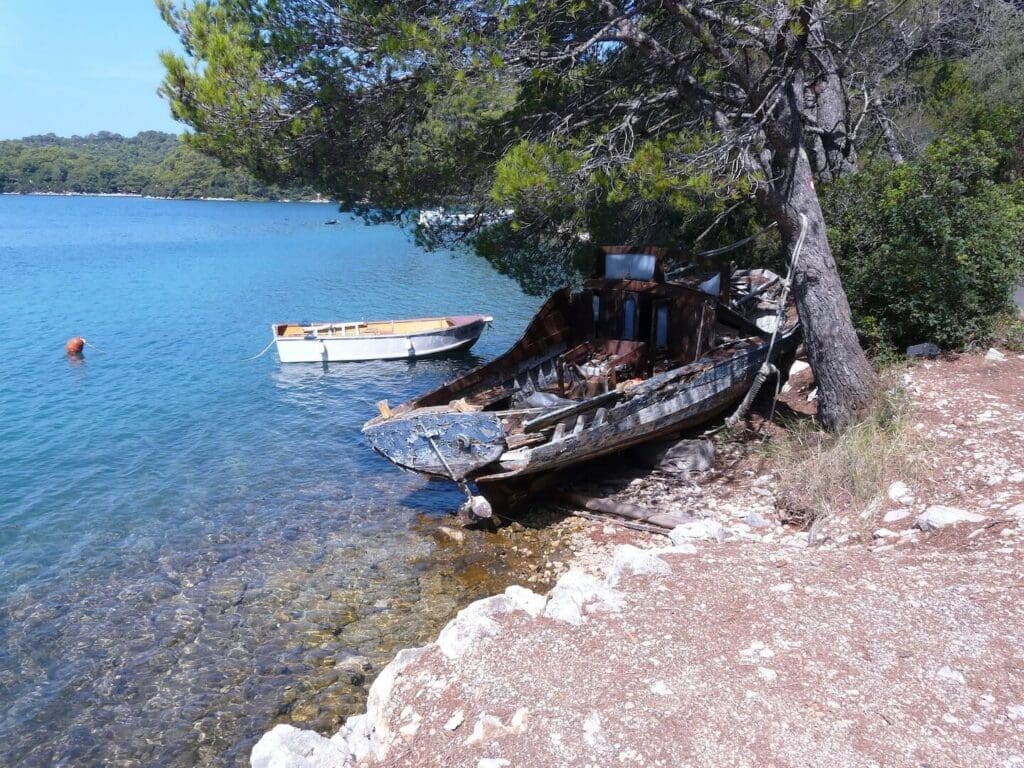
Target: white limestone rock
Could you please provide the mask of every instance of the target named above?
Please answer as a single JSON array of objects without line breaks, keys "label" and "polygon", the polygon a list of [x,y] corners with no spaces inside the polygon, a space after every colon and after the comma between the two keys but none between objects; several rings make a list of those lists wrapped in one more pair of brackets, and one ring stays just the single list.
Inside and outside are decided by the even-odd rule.
[{"label": "white limestone rock", "polygon": [[377,760],[382,760],[387,752],[392,736],[386,714],[386,709],[395,684],[409,665],[427,651],[427,647],[400,650],[392,662],[385,666],[369,690],[366,714],[346,721],[345,740],[351,753],[355,755],[358,761],[371,751]]},{"label": "white limestone rock", "polygon": [[1006,514],[1012,519],[1015,519],[1018,527],[1024,527],[1024,503],[1020,503],[1006,510]]},{"label": "white limestone rock", "polygon": [[695,539],[721,541],[724,537],[724,528],[718,521],[710,519],[702,519],[684,523],[672,529],[669,533],[669,537],[673,544],[680,545]]},{"label": "white limestone rock", "polygon": [[915,526],[923,531],[932,531],[963,522],[982,522],[986,520],[984,516],[958,508],[939,505],[934,505],[929,507],[916,519]]},{"label": "white limestone rock", "polygon": [[673,692],[663,680],[659,680],[650,685],[649,689],[651,693],[660,696],[672,696]]},{"label": "white limestone rock", "polygon": [[508,725],[504,724],[500,718],[486,713],[481,714],[474,726],[473,730],[463,743],[466,745],[481,744],[494,741],[508,735],[515,735],[525,732],[529,711],[526,707],[521,707],[513,714]]},{"label": "white limestone rock", "polygon": [[998,350],[991,348],[985,353],[985,360],[993,362],[1002,362],[1006,360],[1006,355]]},{"label": "white limestone rock", "polygon": [[585,610],[606,610],[615,611],[620,610],[623,604],[623,595],[593,576],[573,568],[561,577],[551,592],[543,613],[545,617],[575,625],[581,625],[585,620]]},{"label": "white limestone rock", "polygon": [[583,724],[584,738],[589,747],[595,748],[602,744],[603,740],[601,733],[601,722],[600,713],[596,711],[591,711],[585,719]]},{"label": "white limestone rock", "polygon": [[904,508],[900,508],[891,510],[885,514],[883,518],[884,522],[889,523],[897,522],[911,516],[911,510]]},{"label": "white limestone rock", "polygon": [[279,724],[261,738],[253,748],[250,758],[251,768],[345,768],[354,764],[353,756],[345,747],[312,731],[302,730],[286,724]]},{"label": "white limestone rock", "polygon": [[512,601],[504,595],[496,595],[489,598],[475,601],[462,610],[445,627],[438,636],[436,643],[444,656],[450,660],[458,659],[481,639],[496,636],[502,631],[493,617],[513,610]]},{"label": "white limestone rock", "polygon": [[894,502],[904,505],[914,504],[915,498],[909,487],[903,481],[896,481],[890,484],[887,493],[889,499]]},{"label": "white limestone rock", "polygon": [[670,573],[670,566],[656,554],[650,551],[627,544],[616,547],[612,566],[607,585],[614,587],[618,585],[624,575],[666,575]]},{"label": "white limestone rock", "polygon": [[539,616],[543,613],[547,600],[545,596],[537,593],[518,585],[514,585],[507,587],[504,593],[510,604],[513,610],[520,610],[535,618]]},{"label": "white limestone rock", "polygon": [[953,669],[948,666],[944,666],[937,670],[936,675],[937,678],[948,682],[962,685],[965,684],[965,678],[963,674],[957,670]]},{"label": "white limestone rock", "polygon": [[658,549],[659,556],[676,554],[691,555],[697,554],[698,550],[694,544],[687,542],[682,544],[670,547]]},{"label": "white limestone rock", "polygon": [[453,713],[453,714],[444,725],[444,729],[448,731],[453,731],[460,727],[464,721],[465,718],[463,709],[459,709]]},{"label": "white limestone rock", "polygon": [[373,750],[371,740],[372,736],[370,722],[365,713],[349,717],[341,727],[338,732],[333,735],[330,740],[342,747],[350,754],[354,760],[358,761],[370,754]]},{"label": "white limestone rock", "polygon": [[755,511],[751,511],[747,515],[744,520],[747,525],[754,529],[762,529],[771,527],[771,522],[763,517]]}]

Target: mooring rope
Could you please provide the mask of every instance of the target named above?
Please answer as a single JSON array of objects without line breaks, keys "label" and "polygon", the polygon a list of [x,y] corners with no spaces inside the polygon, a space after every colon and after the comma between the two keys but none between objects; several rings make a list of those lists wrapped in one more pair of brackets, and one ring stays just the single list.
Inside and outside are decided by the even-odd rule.
[{"label": "mooring rope", "polygon": [[464,478],[457,478],[439,447],[434,439],[433,434],[429,433],[419,418],[417,418],[417,424],[423,437],[428,441],[428,443],[438,457],[452,482],[456,483],[467,498],[468,503],[472,508],[473,495],[467,483]]},{"label": "mooring rope", "polygon": [[[807,216],[801,213],[801,230],[787,269],[787,275],[783,285],[776,316],[776,320],[769,343],[765,359],[760,368],[750,389],[734,413],[725,420],[724,426],[731,429],[748,411],[768,376],[773,372],[779,373],[771,360],[772,355],[786,310],[786,303],[792,282],[792,277],[797,266],[805,239],[807,227]],[[778,386],[775,398],[778,396]],[[774,414],[774,400],[772,410]]]},{"label": "mooring rope", "polygon": [[241,362],[247,362],[255,360],[261,357],[265,354],[272,348],[276,341],[276,339],[270,342],[263,350],[256,355],[248,358],[243,359]]},{"label": "mooring rope", "polygon": [[83,339],[83,343],[93,349],[103,354],[106,354],[104,350],[100,348],[88,341]]},{"label": "mooring rope", "polygon": [[[709,437],[726,428],[732,429],[748,411],[766,379],[773,371],[777,373],[777,369],[771,362],[771,357],[783,319],[786,308],[786,303],[791,285],[792,276],[798,263],[806,235],[807,217],[801,213],[801,231],[788,266],[776,316],[776,321],[770,338],[766,357],[745,397],[732,415],[726,418],[725,422],[717,427],[707,430],[700,437]],[[770,419],[774,417],[775,405],[782,386],[777,382],[772,404]]]}]

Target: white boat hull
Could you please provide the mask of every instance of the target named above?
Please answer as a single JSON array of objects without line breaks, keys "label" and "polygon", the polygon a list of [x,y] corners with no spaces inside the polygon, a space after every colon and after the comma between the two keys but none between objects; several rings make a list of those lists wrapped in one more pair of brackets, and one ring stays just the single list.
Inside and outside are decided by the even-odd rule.
[{"label": "white boat hull", "polygon": [[479,338],[490,318],[483,316],[475,316],[471,318],[457,318],[458,322],[450,327],[417,333],[369,336],[343,335],[336,333],[313,333],[302,336],[274,337],[281,363],[324,362],[344,362],[374,360],[412,359],[469,349]]}]

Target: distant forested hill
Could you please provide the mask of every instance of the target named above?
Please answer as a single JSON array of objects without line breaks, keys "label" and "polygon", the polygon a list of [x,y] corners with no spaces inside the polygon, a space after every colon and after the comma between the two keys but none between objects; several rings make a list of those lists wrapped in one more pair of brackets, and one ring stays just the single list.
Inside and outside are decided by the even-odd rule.
[{"label": "distant forested hill", "polygon": [[313,197],[307,190],[288,190],[264,184],[242,171],[224,168],[220,163],[187,147],[174,134],[148,131],[131,138],[108,132],[65,138],[50,134],[0,142],[0,192],[33,193],[120,193],[182,198],[279,199]]}]

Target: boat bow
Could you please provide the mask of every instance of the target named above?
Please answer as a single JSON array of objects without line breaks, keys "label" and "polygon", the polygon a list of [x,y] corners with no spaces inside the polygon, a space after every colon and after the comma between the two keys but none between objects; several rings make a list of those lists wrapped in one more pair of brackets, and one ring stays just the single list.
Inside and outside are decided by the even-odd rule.
[{"label": "boat bow", "polygon": [[415,413],[407,416],[379,417],[366,424],[363,431],[374,450],[401,467],[459,481],[472,472],[496,461],[507,448],[501,420],[497,414],[485,412],[459,413],[443,412],[439,413]]}]

